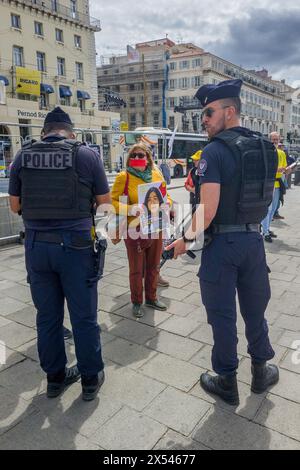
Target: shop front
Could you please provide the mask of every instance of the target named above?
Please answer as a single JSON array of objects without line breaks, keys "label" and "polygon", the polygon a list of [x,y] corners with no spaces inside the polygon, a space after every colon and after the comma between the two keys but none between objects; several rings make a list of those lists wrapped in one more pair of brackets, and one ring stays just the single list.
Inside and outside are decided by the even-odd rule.
[{"label": "shop front", "polygon": [[[0,172],[7,175],[9,165],[17,151],[21,148],[23,142],[32,138],[39,139],[45,118],[49,110],[40,109],[39,101],[22,100],[15,98],[6,98],[6,103],[0,106]],[[79,107],[69,106],[61,106],[62,109],[69,114],[75,128],[78,129],[77,135],[78,139],[100,146],[101,150],[101,154],[103,157],[103,138],[102,131],[112,129],[112,122],[119,118],[119,114],[109,112],[94,110],[90,113],[83,113]],[[111,142],[111,135],[106,134],[104,138],[104,144],[109,143],[111,148],[109,157],[105,154],[110,163],[107,168],[113,167],[118,151],[115,144]]]}]

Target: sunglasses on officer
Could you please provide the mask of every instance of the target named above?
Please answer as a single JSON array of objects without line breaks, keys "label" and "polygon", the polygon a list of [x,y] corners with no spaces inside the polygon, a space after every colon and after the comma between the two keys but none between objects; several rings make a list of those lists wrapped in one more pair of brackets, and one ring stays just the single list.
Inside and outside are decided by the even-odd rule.
[{"label": "sunglasses on officer", "polygon": [[201,114],[201,120],[205,119],[203,118],[206,117],[211,118],[213,116],[214,112],[220,109],[223,109],[231,107],[227,105],[228,106],[224,106],[217,108],[206,108]]},{"label": "sunglasses on officer", "polygon": [[145,153],[139,152],[132,152],[134,153],[130,154],[130,158],[136,158],[140,159],[147,158],[147,155]]}]

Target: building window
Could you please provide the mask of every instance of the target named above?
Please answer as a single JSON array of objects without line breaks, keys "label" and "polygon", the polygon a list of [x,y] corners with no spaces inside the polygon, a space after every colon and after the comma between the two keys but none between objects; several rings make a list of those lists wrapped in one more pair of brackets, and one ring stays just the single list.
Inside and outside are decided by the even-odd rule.
[{"label": "building window", "polygon": [[43,23],[42,23],[35,21],[34,24],[34,30],[35,34],[39,36],[43,36],[44,35],[43,32]]},{"label": "building window", "polygon": [[180,64],[180,69],[188,69],[190,65],[190,62],[186,60],[185,61],[181,61]]},{"label": "building window", "polygon": [[195,76],[193,81],[193,83],[194,81],[193,86],[198,87],[202,86],[203,84],[203,77],[201,76]]},{"label": "building window", "polygon": [[20,15],[12,14],[11,15],[11,25],[12,27],[17,29],[21,29],[21,19]]},{"label": "building window", "polygon": [[175,105],[175,97],[171,97],[167,99],[167,108],[170,109],[174,109]]},{"label": "building window", "polygon": [[177,68],[177,63],[175,62],[171,62],[170,65],[170,69],[171,71],[175,71]]},{"label": "building window", "polygon": [[63,30],[57,28],[56,27],[55,32],[56,41],[62,43],[64,42],[63,34]]},{"label": "building window", "polygon": [[130,126],[131,128],[135,128],[136,126],[136,114],[130,114]]},{"label": "building window", "polygon": [[144,126],[145,126],[145,122],[146,124],[145,119],[145,113],[142,113],[140,114],[141,118],[141,125]]},{"label": "building window", "polygon": [[74,35],[74,43],[75,47],[81,49],[82,45],[82,40],[81,36],[77,35]]},{"label": "building window", "polygon": [[36,55],[37,57],[37,69],[42,72],[46,72],[46,66],[45,53],[37,51]]},{"label": "building window", "polygon": [[70,7],[72,19],[73,18],[75,19],[77,16],[77,4],[76,0],[70,0]]},{"label": "building window", "polygon": [[23,48],[18,46],[13,46],[13,61],[15,66],[18,66],[23,67],[24,65],[24,61]]},{"label": "building window", "polygon": [[135,85],[133,84],[129,84],[128,89],[130,91],[134,91],[135,89]]},{"label": "building window", "polygon": [[60,104],[64,106],[70,106],[71,104],[71,98],[69,97],[64,97],[60,98]]},{"label": "building window", "polygon": [[65,59],[60,57],[57,57],[57,71],[59,76],[65,76],[66,74]]},{"label": "building window", "polygon": [[51,7],[52,11],[57,12],[58,10],[57,0],[51,0]]},{"label": "building window", "polygon": [[77,100],[79,101],[79,105],[81,112],[84,112],[86,109],[86,104],[85,100],[81,99]]},{"label": "building window", "polygon": [[160,105],[160,96],[158,95],[153,95],[152,98],[152,104],[155,108],[156,107]]},{"label": "building window", "polygon": [[45,93],[41,93],[40,98],[40,109],[47,109],[49,104],[49,95]]},{"label": "building window", "polygon": [[159,113],[153,113],[153,125],[154,127],[158,127],[159,125]]},{"label": "building window", "polygon": [[135,68],[134,70],[134,67],[130,66],[132,67],[129,67],[129,72],[134,72]]},{"label": "building window", "polygon": [[136,105],[135,97],[130,97],[130,99],[129,103],[131,108],[134,108]]},{"label": "building window", "polygon": [[189,88],[190,80],[188,77],[184,77],[180,79],[179,80],[179,87],[183,89],[185,89]]},{"label": "building window", "polygon": [[152,84],[152,88],[155,89],[159,89],[159,82],[158,81],[154,81]]},{"label": "building window", "polygon": [[177,85],[177,79],[170,79],[169,84],[169,89],[175,89]]},{"label": "building window", "polygon": [[76,62],[76,79],[78,80],[82,80],[84,79],[83,74],[83,64],[78,62]]},{"label": "building window", "polygon": [[199,59],[194,59],[192,62],[192,66],[193,68],[197,67],[201,67],[202,65],[202,59],[198,58]]}]

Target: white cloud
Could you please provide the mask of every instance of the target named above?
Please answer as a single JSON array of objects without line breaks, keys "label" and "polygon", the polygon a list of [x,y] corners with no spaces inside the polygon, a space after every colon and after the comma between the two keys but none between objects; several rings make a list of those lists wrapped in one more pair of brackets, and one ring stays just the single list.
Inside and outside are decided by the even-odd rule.
[{"label": "white cloud", "polygon": [[[96,40],[98,55],[124,54],[126,50],[126,45],[165,37],[167,32],[169,38],[175,41],[193,42],[211,52],[222,53],[222,57],[236,63],[251,68],[258,65],[267,68],[278,78],[286,78],[289,83],[300,79],[300,67],[297,62],[296,57],[300,55],[297,50],[300,42],[300,31],[296,31],[294,16],[300,19],[300,6],[295,7],[293,0],[285,0],[283,9],[282,0],[247,0],[224,0],[220,2],[210,2],[206,0],[175,0],[171,2],[166,0],[147,0],[143,2],[134,0],[111,0],[110,5],[107,1],[101,5],[97,0],[90,0],[91,15],[101,20],[102,31],[96,34]],[[278,48],[278,62],[273,58]],[[265,41],[267,33],[271,39],[270,43]],[[257,15],[259,8],[261,13]],[[293,27],[289,27],[290,21]]]}]

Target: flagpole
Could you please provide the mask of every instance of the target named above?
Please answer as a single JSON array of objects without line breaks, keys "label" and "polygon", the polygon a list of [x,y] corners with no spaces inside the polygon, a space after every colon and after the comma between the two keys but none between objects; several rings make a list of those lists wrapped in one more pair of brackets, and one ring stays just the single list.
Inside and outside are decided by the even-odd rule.
[{"label": "flagpole", "polygon": [[147,87],[145,71],[145,57],[143,53],[142,55],[142,60],[143,78],[144,96],[144,124],[146,128],[148,124],[148,104],[147,91]]}]

